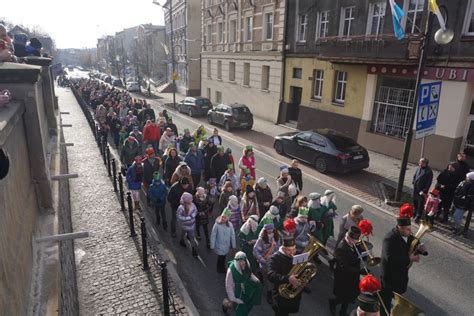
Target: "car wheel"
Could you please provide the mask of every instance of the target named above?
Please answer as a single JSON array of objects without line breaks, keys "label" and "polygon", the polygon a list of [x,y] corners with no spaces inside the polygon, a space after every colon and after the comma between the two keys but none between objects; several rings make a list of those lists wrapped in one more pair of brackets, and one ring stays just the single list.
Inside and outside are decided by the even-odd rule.
[{"label": "car wheel", "polygon": [[231,129],[228,121],[227,120],[224,124],[224,127],[226,131],[230,131]]},{"label": "car wheel", "polygon": [[283,143],[281,141],[277,140],[274,144],[274,148],[278,154],[282,154],[282,155],[284,154]]},{"label": "car wheel", "polygon": [[214,124],[212,117],[212,115],[208,115],[208,120],[209,124]]},{"label": "car wheel", "polygon": [[188,113],[189,116],[192,117],[193,117],[193,113],[191,109],[190,109]]},{"label": "car wheel", "polygon": [[315,166],[316,170],[320,172],[321,173],[327,173],[328,169],[327,163],[325,159],[321,157],[317,157],[315,161]]}]

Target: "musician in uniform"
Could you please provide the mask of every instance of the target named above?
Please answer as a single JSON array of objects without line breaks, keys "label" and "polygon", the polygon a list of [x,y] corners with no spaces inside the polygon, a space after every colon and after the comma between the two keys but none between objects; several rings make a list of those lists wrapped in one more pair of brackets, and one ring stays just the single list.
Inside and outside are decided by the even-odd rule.
[{"label": "musician in uniform", "polygon": [[[410,245],[414,239],[411,228],[411,218],[413,215],[413,207],[409,205],[405,205],[400,208],[400,215],[397,219],[397,225],[384,237],[382,248],[382,253],[381,274],[383,289],[381,294],[383,302],[389,313],[392,306],[391,302],[395,292],[401,294],[405,293],[407,289],[409,267],[411,262],[419,262],[420,259],[419,254],[426,254],[426,248],[422,244],[415,253],[409,254]],[[385,311],[382,309],[382,315],[385,315]]]},{"label": "musician in uniform", "polygon": [[379,280],[372,275],[369,274],[360,280],[359,287],[360,293],[356,300],[357,308],[349,316],[380,316],[380,303],[378,298],[378,294],[381,289],[381,284]]},{"label": "musician in uniform", "polygon": [[293,257],[296,252],[295,238],[291,236],[285,236],[283,239],[283,244],[275,254],[270,258],[268,266],[268,280],[274,284],[273,295],[273,303],[272,307],[275,313],[275,316],[285,316],[294,313],[298,313],[301,299],[301,291],[294,299],[288,299],[280,295],[278,291],[280,285],[289,283],[294,287],[298,287],[300,282],[296,275],[288,275],[293,266]]},{"label": "musician in uniform", "polygon": [[355,247],[356,247],[361,235],[360,229],[356,226],[352,226],[334,252],[335,263],[334,278],[334,286],[333,293],[336,297],[329,299],[329,306],[331,315],[336,315],[336,311],[337,305],[341,304],[340,315],[347,315],[348,305],[354,301],[359,294],[359,282],[360,276],[363,272],[360,266],[361,260]]}]

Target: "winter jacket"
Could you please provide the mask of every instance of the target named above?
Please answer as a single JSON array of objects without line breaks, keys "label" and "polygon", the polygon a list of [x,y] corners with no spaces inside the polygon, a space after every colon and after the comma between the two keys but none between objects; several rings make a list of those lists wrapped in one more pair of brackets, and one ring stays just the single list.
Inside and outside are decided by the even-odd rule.
[{"label": "winter jacket", "polygon": [[142,133],[138,131],[135,134],[133,131],[128,135],[133,137],[137,140],[139,144],[142,144],[143,142],[143,135]]},{"label": "winter jacket", "polygon": [[148,196],[153,205],[161,207],[165,207],[166,203],[166,199],[168,192],[166,185],[162,180],[153,180],[152,184],[151,185],[148,190]]},{"label": "winter jacket", "polygon": [[219,189],[222,190],[222,188],[227,180],[230,180],[232,184],[232,187],[235,194],[240,188],[240,183],[239,179],[235,173],[231,177],[228,172],[229,171],[225,171],[225,172],[221,178],[220,177],[219,185]]},{"label": "winter jacket", "polygon": [[221,217],[218,217],[213,227],[211,235],[210,246],[218,256],[219,255],[222,256],[227,255],[231,248],[234,249],[236,248],[236,244],[234,228],[232,226],[229,222],[224,223],[221,221]]},{"label": "winter jacket", "polygon": [[161,136],[160,134],[160,130],[159,126],[153,123],[151,124],[145,125],[144,129],[143,130],[143,140],[146,142],[150,141],[153,142],[159,141]]},{"label": "winter jacket", "polygon": [[164,169],[164,177],[165,181],[170,182],[173,175],[173,174],[178,166],[179,164],[182,160],[179,156],[175,156],[175,158],[173,158],[170,156],[168,156],[165,161],[163,171]]},{"label": "winter jacket", "polygon": [[297,168],[290,167],[289,169],[288,167],[289,173],[296,186],[299,191],[302,191],[303,188],[302,173],[301,169]]},{"label": "winter jacket", "polygon": [[174,145],[176,141],[174,135],[168,136],[165,132],[161,137],[159,143],[159,147],[161,151],[165,152],[169,145]]},{"label": "winter jacket", "polygon": [[126,177],[128,185],[129,190],[140,190],[142,181],[143,181],[143,168],[142,166],[138,167],[140,172],[137,172],[137,167],[135,163],[135,161],[128,169],[126,175]]},{"label": "winter jacket", "polygon": [[[432,216],[437,214],[440,201],[440,199],[435,197],[430,196],[426,199],[425,208],[425,213],[428,215]],[[430,214],[431,213],[433,214]]]},{"label": "winter jacket", "polygon": [[186,190],[184,190],[179,182],[178,182],[171,186],[167,199],[172,209],[177,209],[180,204],[180,200],[183,193],[186,192],[192,194],[192,189],[190,185]]},{"label": "winter jacket", "polygon": [[137,141],[135,141],[131,143],[127,140],[126,140],[122,148],[121,153],[121,159],[122,163],[126,165],[127,167],[131,165],[133,162],[135,157],[140,155],[140,147]]},{"label": "winter jacket", "polygon": [[247,167],[250,171],[250,175],[255,179],[256,176],[255,171],[256,166],[255,165],[255,156],[253,155],[249,156],[251,157],[246,157],[245,154],[245,149],[242,157],[240,158],[239,163],[239,169],[240,167],[242,169],[241,173],[241,177],[245,176],[243,169]]},{"label": "winter jacket", "polygon": [[[255,186],[255,190],[259,208],[259,217],[262,218],[263,216],[268,210],[273,200],[273,198],[271,190],[269,186],[268,185],[266,189],[261,188],[258,184]],[[264,205],[265,202],[269,203],[267,204],[269,205]]]},{"label": "winter jacket", "polygon": [[309,242],[309,238],[308,234],[309,234],[313,231],[314,227],[309,224],[308,222],[304,223],[300,222],[296,219],[295,221],[296,225],[296,230],[294,235],[295,237],[295,242],[297,250],[297,252],[301,252],[308,244]]},{"label": "winter jacket", "polygon": [[223,191],[222,191],[219,198],[219,211],[222,211],[226,206],[227,208],[228,200],[229,202],[229,197],[234,194],[233,192]]},{"label": "winter jacket", "polygon": [[243,223],[244,222],[252,215],[259,215],[258,205],[256,197],[252,199],[247,199],[245,195],[246,195],[245,193],[240,203],[241,213]]},{"label": "winter jacket", "polygon": [[194,138],[190,135],[188,136],[184,135],[181,140],[180,143],[179,148],[180,146],[180,151],[184,153],[187,153],[189,149],[189,143],[194,142]]},{"label": "winter jacket", "polygon": [[240,206],[235,207],[237,208],[230,207],[232,206],[227,206],[228,208],[231,212],[231,214],[229,218],[229,221],[232,225],[237,232],[240,228],[241,224],[241,211]]},{"label": "winter jacket", "polygon": [[[175,171],[171,177],[170,184],[172,185],[176,183],[183,177],[178,171],[179,166],[175,170]],[[194,188],[193,181],[191,175],[190,169],[188,166],[187,168],[189,172],[184,176],[188,178],[189,182],[191,188]]]},{"label": "winter jacket", "polygon": [[258,262],[261,268],[265,268],[267,265],[270,257],[279,249],[280,245],[280,241],[273,238],[268,243],[264,241],[262,235],[260,235],[257,241],[254,246],[253,251],[254,256],[255,258]]},{"label": "winter jacket", "polygon": [[207,225],[209,222],[209,213],[211,210],[211,205],[208,200],[207,197],[205,200],[201,200],[194,197],[194,203],[197,208],[197,215],[196,219],[198,224],[201,225]]},{"label": "winter jacket", "polygon": [[197,213],[197,209],[193,202],[187,214],[185,211],[185,207],[181,204],[178,208],[177,213],[177,218],[180,223],[182,230],[187,231],[193,231],[195,228],[196,219]]},{"label": "winter jacket", "polygon": [[412,180],[413,188],[413,194],[418,195],[420,191],[426,194],[427,194],[429,190],[432,183],[433,175],[431,168],[427,166],[428,167],[422,168],[418,167],[415,172],[413,176],[413,182]]},{"label": "winter jacket", "polygon": [[218,153],[217,153],[212,156],[210,163],[211,174],[211,178],[212,177],[220,180],[226,171],[227,168],[224,157],[222,156]]},{"label": "winter jacket", "polygon": [[143,182],[147,185],[151,184],[153,180],[153,176],[154,172],[156,172],[160,170],[161,160],[157,157],[156,156],[152,164],[149,158],[144,159],[143,162],[143,169],[144,171]]},{"label": "winter jacket", "polygon": [[194,153],[193,153],[191,149],[189,149],[185,157],[185,161],[191,169],[191,174],[194,175],[201,174],[201,173],[204,168],[204,158],[202,154],[199,150]]}]

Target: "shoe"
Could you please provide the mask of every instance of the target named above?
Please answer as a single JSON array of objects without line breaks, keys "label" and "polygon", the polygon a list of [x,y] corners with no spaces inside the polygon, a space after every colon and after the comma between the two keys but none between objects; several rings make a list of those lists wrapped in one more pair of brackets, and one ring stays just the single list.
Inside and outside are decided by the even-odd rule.
[{"label": "shoe", "polygon": [[271,305],[273,304],[273,298],[272,293],[271,291],[267,291],[266,298],[268,304]]},{"label": "shoe", "polygon": [[196,258],[198,257],[198,253],[195,247],[193,247],[192,250],[192,256]]},{"label": "shoe", "polygon": [[197,235],[196,238],[197,240],[201,240],[201,236],[199,235]]},{"label": "shoe", "polygon": [[333,300],[334,299],[330,299],[328,300],[329,304],[329,308],[331,316],[336,316],[336,305]]},{"label": "shoe", "polygon": [[184,240],[182,238],[179,243],[182,247],[186,248],[186,244]]}]

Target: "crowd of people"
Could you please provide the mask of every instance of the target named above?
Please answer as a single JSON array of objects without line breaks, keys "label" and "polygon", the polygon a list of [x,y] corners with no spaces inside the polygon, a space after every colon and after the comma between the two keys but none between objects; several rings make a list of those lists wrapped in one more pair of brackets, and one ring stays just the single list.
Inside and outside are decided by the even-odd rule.
[{"label": "crowd of people", "polygon": [[[357,315],[378,315],[390,310],[393,290],[402,295],[407,289],[409,265],[420,260],[420,255],[427,253],[426,247],[417,245],[415,252],[410,252],[413,236],[411,230],[411,218],[431,220],[439,204],[442,215],[451,204],[444,200],[449,192],[456,192],[463,182],[469,184],[469,190],[473,190],[474,173],[468,173],[459,186],[452,175],[464,159],[459,155],[457,164],[450,164],[446,172],[440,173],[436,190],[430,190],[432,175],[427,159],[422,159],[413,179],[415,188],[414,205],[402,205],[395,227],[388,233],[383,242],[381,281],[369,274],[365,263],[370,252],[361,241],[371,233],[371,223],[363,217],[364,208],[354,204],[339,221],[339,234],[334,235],[334,218],[338,217],[336,195],[332,190],[303,194],[303,177],[297,161],[293,160],[290,166],[281,166],[275,180],[276,190],[272,191],[266,178],[257,176],[256,167],[257,163],[252,145],[245,146],[240,157],[235,159],[230,148],[225,148],[217,128],[209,136],[203,125],[194,130],[184,129],[182,135],[165,109],[157,115],[146,101],[133,98],[128,92],[119,90],[95,80],[81,79],[73,84],[94,112],[100,135],[106,138],[110,136],[111,142],[119,152],[128,187],[132,193],[136,211],[140,209],[140,191],[145,191],[147,206],[154,210],[157,225],[167,231],[169,223],[171,236],[176,238],[179,227],[179,245],[184,248],[191,246],[191,256],[199,257],[198,242],[204,238],[208,250],[216,254],[216,272],[224,274],[227,297],[223,304],[224,312],[234,308],[236,315],[248,315],[253,306],[261,304],[262,295],[272,307],[276,315],[298,313],[302,292],[310,293],[309,284],[302,284],[298,274],[291,274],[294,257],[306,253],[314,244],[315,239],[323,248],[331,237],[335,239],[336,247],[330,265],[334,273],[334,295],[329,301],[330,314],[348,315],[348,306],[354,301],[358,302]],[[461,209],[468,210],[473,199],[467,193],[462,203],[453,193],[455,223]],[[294,297],[288,298],[278,290],[284,284],[303,288]],[[317,254],[307,265],[319,265],[321,261]],[[228,261],[229,254],[236,251],[233,260]]]},{"label": "crowd of people", "polygon": [[0,62],[20,62],[22,57],[34,56],[41,57],[42,55],[42,44],[38,38],[34,37],[29,38],[26,34],[22,33],[14,34],[9,33],[5,25],[0,24]]}]

